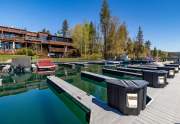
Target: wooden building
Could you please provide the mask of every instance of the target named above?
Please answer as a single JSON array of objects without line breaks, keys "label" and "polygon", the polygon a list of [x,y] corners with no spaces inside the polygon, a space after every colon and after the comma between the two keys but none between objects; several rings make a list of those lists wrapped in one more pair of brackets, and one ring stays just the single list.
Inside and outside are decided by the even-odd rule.
[{"label": "wooden building", "polygon": [[0,26],[0,54],[15,54],[16,50],[22,48],[30,48],[34,50],[39,54],[56,57],[62,57],[67,55],[74,49],[72,45],[72,39],[70,38],[66,38],[57,36],[42,32],[34,32],[28,31],[24,29],[21,29],[9,27]]}]

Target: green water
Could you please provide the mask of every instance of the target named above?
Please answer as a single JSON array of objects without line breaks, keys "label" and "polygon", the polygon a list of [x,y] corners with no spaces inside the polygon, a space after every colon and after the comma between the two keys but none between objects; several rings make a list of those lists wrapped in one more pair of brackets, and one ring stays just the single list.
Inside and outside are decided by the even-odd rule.
[{"label": "green water", "polygon": [[114,77],[119,79],[134,80],[140,79],[140,78],[129,76],[118,76],[102,73],[102,71],[103,65],[89,65],[86,67],[78,66],[77,68],[73,69],[66,67],[61,66],[59,67],[59,71],[56,72],[56,76],[57,76],[63,79],[69,83],[70,83],[75,86],[81,89],[89,94],[90,94],[103,101],[104,102],[108,101],[107,100],[107,94],[106,83],[104,82],[98,82],[94,80],[90,80],[86,78],[81,78],[80,72],[83,71],[87,71],[95,73],[102,74],[107,76]]},{"label": "green water", "polygon": [[81,78],[80,74],[81,70],[85,70],[83,69],[85,68],[81,67],[74,69],[72,69],[68,68],[60,67],[58,72],[56,73],[56,77],[57,76],[63,79],[69,83],[75,86],[88,93],[89,94],[90,94],[103,101],[106,102],[107,97],[107,93],[106,84],[105,82],[97,82],[93,80],[89,80],[85,78]]},{"label": "green water", "polygon": [[[123,75],[125,76],[118,76],[111,74],[107,73],[103,73],[102,71],[103,65],[91,65],[87,68],[81,70],[90,71],[91,72],[100,74],[108,76],[113,77],[120,79],[131,80],[133,80],[142,79],[134,76]],[[115,67],[111,67],[110,69],[115,69]]]},{"label": "green water", "polygon": [[[46,84],[46,76],[39,75],[33,74],[26,74],[24,75],[7,75],[1,76],[3,79],[3,86],[0,87],[0,121],[1,119],[0,124],[87,124],[88,122],[86,119],[86,111],[80,107],[77,103],[73,101],[71,97],[69,96],[64,92],[58,92],[52,87]],[[41,81],[43,82],[38,82]]]},{"label": "green water", "polygon": [[85,120],[85,112],[83,111],[69,99],[66,97],[64,93],[63,93],[56,95],[49,89],[39,90],[35,89],[20,94],[3,97],[0,98],[0,116],[1,124],[53,124],[83,124],[87,123]]},{"label": "green water", "polygon": [[[86,117],[87,109],[85,109],[64,92],[60,92],[52,87],[46,84],[46,75],[42,75],[31,73],[19,75],[13,74],[0,74],[0,79],[1,77],[4,86],[0,86],[0,124],[21,124],[19,123],[26,124],[84,124],[88,123]],[[107,91],[105,82],[98,82],[84,78],[81,78],[80,73],[82,71],[88,71],[100,74],[102,74],[102,65],[90,65],[87,67],[78,67],[74,69],[67,67],[59,66],[59,68],[56,72],[55,75],[63,79],[69,83],[77,87],[101,100],[103,102],[107,102]],[[110,75],[116,77],[120,79],[136,79],[135,77],[131,77],[125,76],[121,77]]]}]

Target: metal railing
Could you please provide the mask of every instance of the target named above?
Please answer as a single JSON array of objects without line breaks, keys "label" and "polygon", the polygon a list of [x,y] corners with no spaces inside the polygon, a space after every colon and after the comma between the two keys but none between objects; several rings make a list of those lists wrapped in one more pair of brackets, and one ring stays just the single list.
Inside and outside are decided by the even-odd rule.
[{"label": "metal railing", "polygon": [[65,52],[65,48],[56,48],[50,47],[49,50],[49,52]]}]

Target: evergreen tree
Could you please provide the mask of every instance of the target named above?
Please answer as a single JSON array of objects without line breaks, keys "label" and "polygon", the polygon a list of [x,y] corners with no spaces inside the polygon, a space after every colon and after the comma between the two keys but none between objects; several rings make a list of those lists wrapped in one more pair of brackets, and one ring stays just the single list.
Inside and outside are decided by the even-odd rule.
[{"label": "evergreen tree", "polygon": [[149,40],[145,42],[145,47],[149,49],[150,51],[151,43]]},{"label": "evergreen tree", "polygon": [[109,24],[111,16],[110,17],[110,12],[108,4],[108,1],[107,0],[103,0],[102,8],[101,9],[100,16],[101,30],[103,35],[104,41],[104,58],[107,59],[107,46],[108,38],[107,35],[108,37]]},{"label": "evergreen tree", "polygon": [[158,50],[158,58],[159,56],[161,60],[165,60],[168,56],[168,53],[164,51]]},{"label": "evergreen tree", "polygon": [[62,27],[62,31],[61,29],[62,35],[63,37],[67,37],[69,28],[68,23],[69,22],[65,19],[63,22]]},{"label": "evergreen tree", "polygon": [[90,21],[89,28],[89,43],[90,41],[89,46],[89,53],[91,54],[95,52],[95,48],[96,42],[95,44],[96,34],[96,29],[93,23],[91,22]]},{"label": "evergreen tree", "polygon": [[156,47],[154,47],[153,53],[152,53],[154,58],[158,57],[158,51]]},{"label": "evergreen tree", "polygon": [[41,32],[50,34],[50,31],[48,29],[44,28],[43,28]]},{"label": "evergreen tree", "polygon": [[136,39],[135,44],[135,54],[137,59],[140,59],[140,56],[141,58],[144,52],[144,42],[143,44],[144,41],[143,36],[143,32],[140,26],[139,28]]},{"label": "evergreen tree", "polygon": [[146,56],[150,56],[151,52],[150,48],[151,50],[150,46],[151,48],[151,42],[149,40],[145,42],[145,52]]},{"label": "evergreen tree", "polygon": [[143,32],[140,26],[138,32],[137,37],[137,41],[139,44],[143,44],[144,39],[143,38]]}]

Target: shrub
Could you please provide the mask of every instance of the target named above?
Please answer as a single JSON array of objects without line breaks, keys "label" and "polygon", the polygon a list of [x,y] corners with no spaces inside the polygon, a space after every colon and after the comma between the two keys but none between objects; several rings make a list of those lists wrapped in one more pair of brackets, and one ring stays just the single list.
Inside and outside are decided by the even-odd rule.
[{"label": "shrub", "polygon": [[23,49],[18,49],[16,52],[17,55],[23,55],[34,56],[35,54],[35,53],[32,49],[26,48],[28,49],[25,48],[21,48]]},{"label": "shrub", "polygon": [[93,54],[89,56],[89,59],[95,60],[102,59],[102,54],[94,53]]},{"label": "shrub", "polygon": [[84,59],[93,60],[98,60],[102,59],[102,54],[94,53],[90,55],[89,54],[85,56],[87,57],[84,56],[86,55],[82,55],[83,60]]}]

